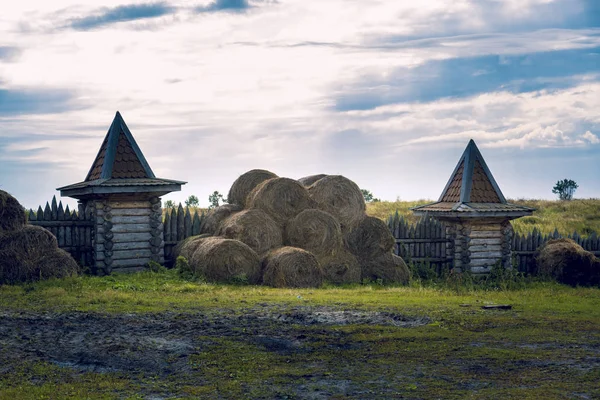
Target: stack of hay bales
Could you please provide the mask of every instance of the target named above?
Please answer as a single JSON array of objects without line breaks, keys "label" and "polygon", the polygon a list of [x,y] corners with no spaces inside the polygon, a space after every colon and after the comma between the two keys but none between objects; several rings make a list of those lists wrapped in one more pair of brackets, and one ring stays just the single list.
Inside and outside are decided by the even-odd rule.
[{"label": "stack of hay bales", "polygon": [[26,224],[25,210],[16,199],[5,191],[0,190],[0,284],[8,284],[31,281],[53,277],[64,277],[78,274],[80,269],[78,265],[68,253],[58,247],[57,240],[50,232],[43,228]]},{"label": "stack of hay bales", "polygon": [[563,238],[548,241],[539,249],[536,255],[536,264],[537,274],[542,277],[555,279],[559,282],[573,286],[595,286],[600,285],[600,259],[594,256],[594,254],[585,250],[572,239]]},{"label": "stack of hay bales", "polygon": [[240,176],[232,185],[227,199],[231,203],[212,209],[202,228],[203,235],[189,238],[177,247],[174,254],[186,257],[192,270],[210,280],[227,282],[243,279],[253,283],[259,282],[276,287],[318,287],[325,281],[338,284],[359,282],[363,279],[406,284],[409,279],[409,271],[404,261],[393,253],[395,239],[383,221],[365,215],[366,205],[361,191],[355,183],[342,176],[315,175],[295,180],[279,177],[266,170],[251,170]]}]

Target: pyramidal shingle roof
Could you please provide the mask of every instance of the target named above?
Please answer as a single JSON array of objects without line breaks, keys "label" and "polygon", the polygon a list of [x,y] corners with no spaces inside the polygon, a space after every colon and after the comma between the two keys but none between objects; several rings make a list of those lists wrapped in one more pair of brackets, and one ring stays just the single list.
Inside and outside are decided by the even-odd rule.
[{"label": "pyramidal shingle roof", "polygon": [[474,141],[471,139],[457,164],[439,198],[438,202],[422,206],[414,207],[413,210],[418,213],[425,212],[497,212],[523,213],[529,214],[534,210],[530,208],[508,203],[505,198]]},{"label": "pyramidal shingle roof", "polygon": [[79,198],[92,197],[97,194],[136,193],[152,193],[160,195],[175,191],[179,191],[186,182],[156,178],[120,113],[117,111],[113,120],[88,173],[84,181],[74,184],[58,188],[63,195]]}]

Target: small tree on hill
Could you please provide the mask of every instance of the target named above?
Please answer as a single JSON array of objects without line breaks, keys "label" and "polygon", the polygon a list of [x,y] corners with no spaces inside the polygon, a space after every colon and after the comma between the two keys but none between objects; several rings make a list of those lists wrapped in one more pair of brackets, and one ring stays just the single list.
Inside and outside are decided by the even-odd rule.
[{"label": "small tree on hill", "polygon": [[164,203],[164,208],[167,209],[171,209],[175,207],[175,203],[171,200],[166,200]]},{"label": "small tree on hill", "polygon": [[378,202],[381,200],[377,198],[374,198],[373,194],[369,191],[365,189],[361,189],[361,191],[365,200],[365,202]]},{"label": "small tree on hill", "polygon": [[553,194],[558,194],[560,200],[571,200],[573,197],[575,191],[578,187],[578,185],[575,181],[568,179],[558,180],[557,182],[552,190]]},{"label": "small tree on hill", "polygon": [[222,194],[221,195],[218,191],[214,191],[213,194],[209,195],[208,199],[210,204],[209,209],[216,208],[214,207],[219,207],[221,201],[224,203],[228,202],[226,201],[228,200],[224,198]]},{"label": "small tree on hill", "polygon": [[185,201],[186,208],[187,207],[198,207],[199,203],[199,199],[194,195],[190,195]]}]

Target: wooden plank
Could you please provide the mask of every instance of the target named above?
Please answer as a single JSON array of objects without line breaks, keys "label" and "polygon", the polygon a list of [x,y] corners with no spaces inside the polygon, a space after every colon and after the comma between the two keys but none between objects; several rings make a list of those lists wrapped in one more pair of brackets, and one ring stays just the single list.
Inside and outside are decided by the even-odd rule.
[{"label": "wooden plank", "polygon": [[[113,218],[117,216],[150,216],[152,212],[150,209],[114,209],[109,212],[112,214]],[[102,216],[105,214],[104,211],[99,211],[97,216]]]},{"label": "wooden plank", "polygon": [[177,210],[177,240],[181,241],[185,239],[185,234],[184,219],[185,217],[183,208],[181,204],[179,204],[179,206]]},{"label": "wooden plank", "polygon": [[501,245],[502,243],[502,239],[500,238],[491,238],[487,239],[471,239],[469,243],[471,247],[472,246],[477,246],[486,244],[487,245]]},{"label": "wooden plank", "polygon": [[177,213],[175,208],[174,207],[171,211],[171,222],[170,220],[171,225],[170,229],[171,233],[171,239],[169,240],[178,240],[177,235]]},{"label": "wooden plank", "polygon": [[503,246],[499,245],[472,245],[470,246],[469,247],[469,251],[474,252],[483,252],[494,251],[501,252]]},{"label": "wooden plank", "polygon": [[65,236],[66,236],[65,227],[63,226],[59,226],[57,229],[57,235],[56,235],[58,243],[59,248],[61,248],[65,246],[66,239]]},{"label": "wooden plank", "polygon": [[201,220],[198,213],[196,212],[194,215],[193,221],[192,224],[192,231],[191,235],[193,236],[198,235],[200,234]]},{"label": "wooden plank", "polygon": [[[113,261],[127,259],[138,259],[149,260],[152,254],[150,248],[140,249],[116,250],[112,250],[112,257]],[[104,252],[99,252],[96,256],[98,261],[104,260],[105,258]]]},{"label": "wooden plank", "polygon": [[164,228],[163,235],[163,240],[166,241],[170,241],[171,239],[171,233],[170,214],[167,210],[164,220],[163,224]]},{"label": "wooden plank", "polygon": [[502,232],[500,231],[472,231],[470,235],[471,238],[502,238],[503,236]]},{"label": "wooden plank", "polygon": [[117,242],[113,244],[113,251],[124,250],[132,250],[149,249],[151,248],[151,244],[147,241],[136,241],[132,242]]},{"label": "wooden plank", "polygon": [[57,220],[58,208],[56,198],[56,196],[53,196],[51,210],[51,216],[52,220]]},{"label": "wooden plank", "polygon": [[119,209],[145,209],[143,208],[150,210],[151,204],[149,201],[112,201],[108,204],[114,209],[112,210]]},{"label": "wooden plank", "polygon": [[471,252],[471,259],[486,259],[495,260],[494,262],[502,257],[502,255],[501,251],[490,251],[488,252]]},{"label": "wooden plank", "polygon": [[186,207],[186,210],[184,218],[184,238],[190,237],[192,234],[192,222],[191,213],[190,215],[189,207]]},{"label": "wooden plank", "polygon": [[[130,233],[114,233],[112,240],[115,244],[119,242],[140,242],[149,241],[152,237],[150,232],[137,232],[133,233],[129,232]],[[104,239],[101,234],[96,237],[96,243],[100,244],[104,243]]]},{"label": "wooden plank", "polygon": [[499,224],[483,224],[485,225],[472,224],[471,227],[472,232],[475,231],[496,231],[501,232],[502,228],[503,227]]},{"label": "wooden plank", "polygon": [[[151,228],[149,224],[114,224],[111,230],[113,233],[132,232],[130,233],[137,232],[150,232]],[[104,228],[100,225],[97,230],[97,234],[101,234],[105,232]]]}]

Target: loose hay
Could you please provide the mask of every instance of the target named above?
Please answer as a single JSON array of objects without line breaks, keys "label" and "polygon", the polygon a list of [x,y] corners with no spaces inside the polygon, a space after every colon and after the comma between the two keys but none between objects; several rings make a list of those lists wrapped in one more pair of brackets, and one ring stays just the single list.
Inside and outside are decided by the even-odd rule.
[{"label": "loose hay", "polygon": [[399,283],[404,285],[408,284],[410,277],[410,273],[406,264],[402,258],[392,253],[387,253],[374,259],[362,261],[362,279],[369,281],[377,281],[381,280],[384,283]]},{"label": "loose hay", "polygon": [[369,259],[376,258],[392,251],[395,244],[395,239],[387,225],[379,219],[374,217],[366,216],[346,235],[346,243],[349,250],[354,254],[361,259]]},{"label": "loose hay", "polygon": [[313,209],[308,209],[301,212],[286,225],[286,244],[306,250],[314,254],[317,258],[331,256],[343,246],[342,233],[339,222],[330,214],[324,211]]},{"label": "loose hay", "polygon": [[277,175],[269,171],[258,169],[254,169],[243,174],[235,180],[230,189],[227,199],[230,204],[236,204],[245,209],[247,196],[251,193],[254,188],[264,181],[273,178],[277,178]]},{"label": "loose hay", "polygon": [[297,215],[305,209],[311,208],[312,204],[307,189],[296,181],[288,178],[274,178],[263,182],[258,186],[248,195],[247,204],[247,208],[257,208],[262,210],[271,216],[277,223],[282,225],[289,220]]},{"label": "loose hay", "polygon": [[216,238],[206,238],[198,247],[192,256],[189,265],[194,272],[203,276],[209,281],[213,282],[236,283],[245,283],[256,284],[260,282],[261,274],[261,269],[260,260],[257,254],[248,246],[240,241],[214,237]]},{"label": "loose hay", "polygon": [[174,260],[179,256],[181,256],[189,260],[196,249],[205,239],[213,235],[206,233],[205,234],[197,235],[189,237],[178,243],[173,250]]},{"label": "loose hay", "polygon": [[26,225],[26,217],[25,210],[18,201],[18,200],[8,193],[4,191],[0,190],[0,233],[4,231],[15,231]]},{"label": "loose hay", "polygon": [[248,209],[235,214],[223,221],[217,235],[227,238],[239,240],[247,245],[251,248],[260,256],[272,249],[283,246],[283,235],[280,227],[270,216],[260,209]]},{"label": "loose hay", "polygon": [[242,209],[239,205],[235,204],[224,204],[209,211],[202,225],[200,232],[202,234],[206,234],[215,235],[219,228],[222,221],[223,221],[231,215],[238,212]]},{"label": "loose hay", "polygon": [[305,177],[303,177],[299,179],[298,180],[299,183],[306,187],[310,186],[319,180],[327,176],[326,174],[320,174],[316,175],[313,175]]},{"label": "loose hay", "polygon": [[346,250],[342,250],[331,256],[319,259],[319,263],[320,263],[324,272],[324,279],[330,283],[337,284],[360,283],[361,279],[361,267],[356,257]]},{"label": "loose hay", "polygon": [[585,251],[582,247],[572,240],[567,238],[561,238],[548,241],[540,248],[536,257],[536,262],[537,274],[543,277],[556,279],[559,282],[574,286],[580,285],[585,286],[592,286],[600,284],[600,259],[594,256],[591,252]]},{"label": "loose hay", "polygon": [[263,283],[270,286],[280,288],[287,287],[304,288],[321,286],[323,282],[323,271],[316,258],[313,254],[302,249],[291,247],[283,247],[269,253],[263,261],[264,272],[263,273]]},{"label": "loose hay", "polygon": [[343,228],[351,228],[362,219],[365,213],[366,207],[363,195],[359,187],[352,181],[342,176],[330,175],[318,180],[307,189],[311,198],[318,204],[318,208],[331,214],[338,220]]}]

